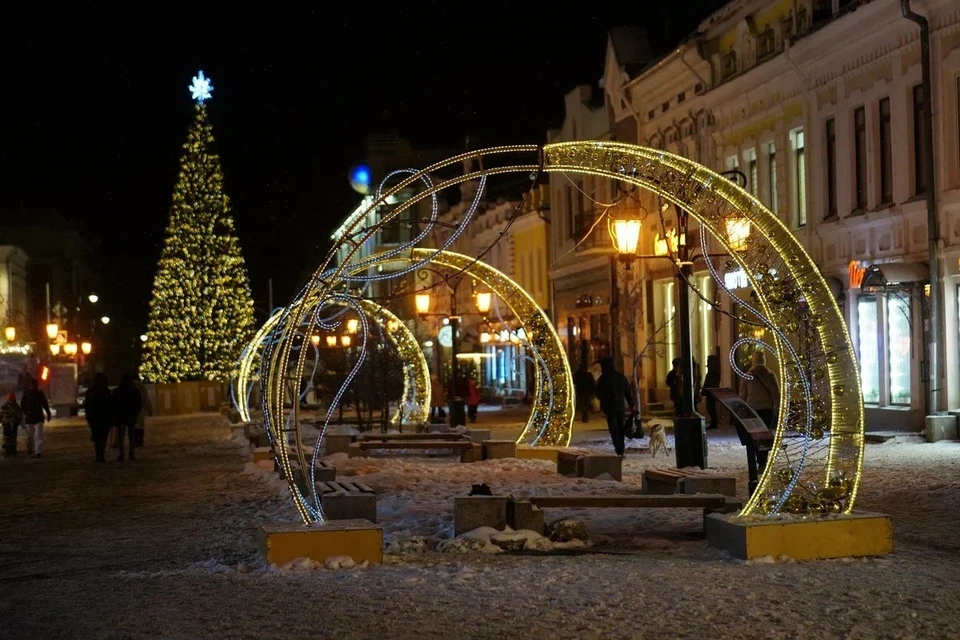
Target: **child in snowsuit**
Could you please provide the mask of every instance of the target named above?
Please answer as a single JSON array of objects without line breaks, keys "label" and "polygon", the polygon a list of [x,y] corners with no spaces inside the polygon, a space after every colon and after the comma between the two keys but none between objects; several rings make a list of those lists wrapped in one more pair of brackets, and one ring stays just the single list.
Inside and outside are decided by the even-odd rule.
[{"label": "child in snowsuit", "polygon": [[22,421],[23,415],[21,409],[17,403],[15,394],[11,392],[7,394],[6,403],[0,408],[0,422],[2,422],[3,434],[3,439],[2,456],[17,456],[17,440],[18,430]]}]

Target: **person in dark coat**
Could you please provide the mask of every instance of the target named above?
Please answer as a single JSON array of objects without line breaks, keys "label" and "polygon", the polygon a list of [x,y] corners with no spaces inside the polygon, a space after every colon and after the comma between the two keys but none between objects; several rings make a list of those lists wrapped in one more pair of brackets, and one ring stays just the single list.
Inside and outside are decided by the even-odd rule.
[{"label": "person in dark coat", "polygon": [[630,394],[630,386],[626,377],[615,368],[612,358],[606,358],[601,361],[601,375],[596,385],[595,393],[600,402],[601,409],[606,416],[609,429],[616,453],[622,457],[625,452],[625,439],[624,428],[626,417],[626,405],[635,410],[634,400]]},{"label": "person in dark coat", "polygon": [[595,392],[595,388],[596,384],[593,376],[587,368],[585,360],[581,360],[580,365],[573,377],[577,410],[581,413],[582,423],[588,423],[589,421],[591,400]]},{"label": "person in dark coat", "polygon": [[90,427],[92,439],[94,443],[97,463],[104,463],[106,447],[113,419],[113,408],[112,395],[109,389],[107,376],[103,373],[97,373],[94,379],[93,384],[86,392],[84,402],[85,417]]},{"label": "person in dark coat", "polygon": [[709,418],[709,423],[706,429],[714,429],[718,428],[718,421],[717,404],[716,400],[713,396],[706,393],[706,389],[714,389],[719,387],[721,382],[720,364],[720,360],[719,356],[714,354],[707,357],[707,368],[701,393],[706,397],[706,407]]},{"label": "person in dark coat", "polygon": [[24,393],[20,404],[27,433],[27,453],[36,457],[41,457],[43,452],[44,438],[44,415],[49,423],[52,417],[46,396],[39,388],[36,378],[31,378],[27,389]]},{"label": "person in dark coat", "polygon": [[[669,388],[671,401],[674,405],[675,417],[680,417],[684,414],[682,407],[684,388],[684,383],[682,369],[682,362],[681,358],[674,358],[672,362],[673,368],[667,375],[666,379],[666,383]],[[700,386],[701,375],[699,363],[693,358],[693,375],[694,387],[691,405],[694,410],[699,403],[701,391]]]},{"label": "person in dark coat", "polygon": [[123,462],[125,458],[125,436],[129,443],[129,460],[135,460],[136,434],[136,425],[143,405],[140,391],[135,385],[131,374],[127,373],[122,376],[120,383],[113,393],[113,409],[114,423],[117,427],[119,448],[120,448],[118,461]]},{"label": "person in dark coat", "polygon": [[23,414],[17,402],[15,393],[11,392],[7,394],[6,403],[0,409],[0,422],[2,422],[3,432],[3,454],[1,457],[12,457],[17,455],[17,442],[18,430],[23,418]]}]

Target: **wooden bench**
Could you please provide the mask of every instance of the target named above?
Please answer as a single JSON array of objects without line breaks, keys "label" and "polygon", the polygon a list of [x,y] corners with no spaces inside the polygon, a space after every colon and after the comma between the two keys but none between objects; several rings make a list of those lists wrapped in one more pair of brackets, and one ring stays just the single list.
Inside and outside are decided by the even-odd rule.
[{"label": "wooden bench", "polygon": [[622,481],[622,458],[612,453],[600,453],[594,451],[573,449],[557,451],[557,472],[562,475],[575,477],[594,478],[607,474],[617,481]]},{"label": "wooden bench", "polygon": [[704,516],[714,512],[727,513],[738,510],[743,506],[740,500],[721,495],[647,495],[625,494],[610,494],[597,496],[530,496],[529,502],[541,509],[549,508],[702,508]]},{"label": "wooden bench", "polygon": [[328,494],[339,493],[354,493],[375,494],[375,490],[363,483],[343,480],[338,481],[317,481],[316,486],[321,499]]},{"label": "wooden bench", "polygon": [[651,468],[645,469],[642,481],[642,490],[644,494],[655,495],[688,494],[696,494],[700,492],[732,496],[736,495],[736,483],[735,478],[718,474],[695,467],[684,468]]},{"label": "wooden bench", "polygon": [[450,441],[469,440],[468,434],[435,432],[433,433],[399,433],[377,434],[364,433],[357,435],[355,441],[359,442],[372,441],[390,442],[395,441]]},{"label": "wooden bench", "polygon": [[454,441],[446,440],[428,440],[374,441],[365,440],[352,443],[349,447],[349,458],[367,456],[370,450],[433,450],[448,449],[460,452],[462,462],[479,462],[482,458],[482,445],[463,439]]},{"label": "wooden bench", "polygon": [[365,520],[376,523],[377,519],[377,499],[375,491],[364,483],[341,480],[334,482],[317,482],[315,486],[320,498],[324,517],[329,520]]}]

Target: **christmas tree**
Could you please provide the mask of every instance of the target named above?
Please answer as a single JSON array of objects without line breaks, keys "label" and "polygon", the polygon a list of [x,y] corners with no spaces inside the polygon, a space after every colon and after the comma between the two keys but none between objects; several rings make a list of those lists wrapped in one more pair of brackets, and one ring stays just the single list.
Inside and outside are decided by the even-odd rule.
[{"label": "christmas tree", "polygon": [[219,157],[213,150],[214,139],[204,103],[213,89],[201,71],[189,87],[196,102],[195,117],[184,145],[164,245],[155,278],[141,371],[143,379],[150,382],[174,382],[196,380],[226,380],[234,368],[242,350],[252,337],[254,320],[251,292],[227,197],[223,189],[223,177]]}]

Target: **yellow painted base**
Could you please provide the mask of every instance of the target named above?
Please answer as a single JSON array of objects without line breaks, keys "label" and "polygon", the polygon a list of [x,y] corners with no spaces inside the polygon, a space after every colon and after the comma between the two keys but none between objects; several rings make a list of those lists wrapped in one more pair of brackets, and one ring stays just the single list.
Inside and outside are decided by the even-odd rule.
[{"label": "yellow painted base", "polygon": [[859,556],[876,556],[893,552],[893,530],[891,517],[882,514],[861,513],[857,514],[826,516],[821,518],[772,520],[741,520],[737,514],[710,514],[704,519],[708,544],[740,559],[747,560],[767,556],[779,557],[784,556],[797,560],[810,560]]},{"label": "yellow painted base", "polygon": [[268,461],[272,462],[274,459],[274,455],[272,449],[269,447],[257,447],[253,452],[253,462],[256,463],[264,461]]},{"label": "yellow painted base", "polygon": [[563,450],[563,447],[544,446],[532,447],[528,445],[518,445],[516,449],[516,457],[520,459],[534,459],[550,461],[556,464],[558,456],[558,451]]},{"label": "yellow painted base", "polygon": [[383,560],[383,538],[382,529],[367,520],[344,520],[340,521],[329,521],[321,525],[308,527],[298,524],[277,524],[261,525],[259,532],[259,544],[261,552],[269,563],[276,565],[282,565],[298,558],[307,558],[320,562],[332,557],[348,556],[358,563],[366,561],[372,564],[381,564]]}]

